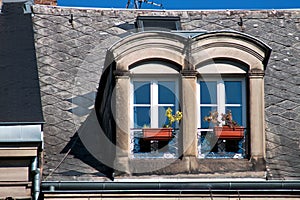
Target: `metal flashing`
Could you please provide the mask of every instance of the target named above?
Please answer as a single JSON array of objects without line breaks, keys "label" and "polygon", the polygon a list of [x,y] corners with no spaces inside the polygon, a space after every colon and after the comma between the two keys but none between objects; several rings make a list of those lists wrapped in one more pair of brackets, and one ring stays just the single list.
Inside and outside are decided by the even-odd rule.
[{"label": "metal flashing", "polygon": [[43,140],[42,133],[42,129],[41,125],[19,125],[15,126],[0,126],[0,142],[42,142]]}]

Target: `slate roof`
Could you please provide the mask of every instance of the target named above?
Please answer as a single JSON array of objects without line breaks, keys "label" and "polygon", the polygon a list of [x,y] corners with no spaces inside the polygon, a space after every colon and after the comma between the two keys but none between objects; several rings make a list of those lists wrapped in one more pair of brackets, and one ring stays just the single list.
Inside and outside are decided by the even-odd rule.
[{"label": "slate roof", "polygon": [[[106,51],[110,46],[121,38],[135,31],[134,23],[138,15],[145,15],[180,16],[182,30],[206,30],[210,31],[226,29],[242,31],[263,41],[273,49],[265,76],[265,102],[267,165],[267,179],[300,179],[300,143],[299,139],[300,121],[300,40],[300,10],[242,11],[170,11],[95,9],[83,9],[51,7],[36,5],[33,8],[34,15],[33,19],[34,25],[36,49],[41,88],[43,110],[45,114],[46,124],[44,128],[45,140],[45,161],[43,173],[43,180],[85,180],[96,181],[108,174],[110,169],[102,165],[100,154],[105,154],[106,149],[98,146],[89,146],[87,140],[88,136],[80,132],[90,123],[97,127],[93,106],[95,95],[102,71]],[[242,17],[243,26],[238,26]]]},{"label": "slate roof", "polygon": [[0,15],[0,124],[30,124],[43,123],[43,117],[42,113],[40,91],[37,66],[35,52],[34,38],[33,31],[31,13],[24,14],[23,6],[23,2],[21,3],[3,3],[2,12]]}]

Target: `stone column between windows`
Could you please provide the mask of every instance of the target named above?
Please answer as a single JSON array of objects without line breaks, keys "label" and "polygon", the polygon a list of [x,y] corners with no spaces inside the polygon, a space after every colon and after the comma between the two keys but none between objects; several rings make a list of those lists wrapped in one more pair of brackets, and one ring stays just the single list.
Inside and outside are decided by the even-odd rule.
[{"label": "stone column between windows", "polygon": [[115,112],[116,130],[116,156],[114,164],[115,169],[117,174],[116,175],[125,173],[126,174],[130,174],[129,169],[129,165],[130,143],[130,104],[129,106],[130,98],[130,82],[128,74],[123,74],[121,75],[119,74],[115,76],[116,80],[115,93],[115,107],[114,114]]},{"label": "stone column between windows", "polygon": [[197,123],[195,119],[197,119],[197,109],[195,109],[195,105],[197,105],[196,100],[196,83],[197,79],[196,74],[193,70],[193,73],[189,72],[182,72],[182,101],[181,108],[183,113],[183,117],[181,125],[182,145],[181,150],[183,151],[181,152],[184,157],[196,157],[197,155]]},{"label": "stone column between windows", "polygon": [[264,78],[264,73],[262,70],[256,69],[252,69],[249,73],[250,98],[250,129],[251,133],[250,134],[251,156],[252,161],[256,162],[264,162],[265,154],[265,140],[264,117],[264,81],[263,76]]}]

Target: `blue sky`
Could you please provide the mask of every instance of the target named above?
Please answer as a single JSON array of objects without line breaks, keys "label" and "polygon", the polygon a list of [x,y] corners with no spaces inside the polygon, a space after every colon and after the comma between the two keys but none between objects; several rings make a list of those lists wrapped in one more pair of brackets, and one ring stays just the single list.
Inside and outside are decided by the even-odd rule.
[{"label": "blue sky", "polygon": [[[300,8],[300,0],[147,0],[163,5],[164,9],[279,9],[296,8]],[[58,0],[58,6],[85,7],[89,7],[112,8],[125,8],[128,0]],[[144,4],[142,4],[142,8],[149,9],[159,9],[159,7],[151,5]],[[134,0],[131,0],[130,8],[134,8],[134,3],[133,5]]]}]

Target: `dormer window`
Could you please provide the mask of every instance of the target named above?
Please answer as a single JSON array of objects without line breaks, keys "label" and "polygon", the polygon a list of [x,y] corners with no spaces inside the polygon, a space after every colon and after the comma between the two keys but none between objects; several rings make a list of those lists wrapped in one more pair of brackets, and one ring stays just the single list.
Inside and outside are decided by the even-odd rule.
[{"label": "dormer window", "polygon": [[[109,82],[99,87],[108,89],[102,91],[112,91],[112,95],[106,95],[103,102],[101,102],[98,116],[103,116],[108,104],[112,103],[114,121],[109,118],[100,118],[100,124],[103,128],[116,126],[115,132],[108,130],[106,134],[115,134],[115,136],[108,135],[111,138],[116,138],[116,158],[114,162],[114,168],[129,174],[150,173],[175,174],[191,172],[196,173],[203,173],[203,167],[207,172],[214,173],[222,171],[248,171],[254,169],[265,170],[264,102],[263,79],[265,66],[270,54],[270,48],[262,42],[241,33],[226,31],[207,33],[188,38],[183,35],[179,35],[168,32],[146,31],[126,38],[112,47],[107,54],[112,64],[107,69],[107,74],[111,75],[111,79],[103,79]],[[245,127],[245,131],[236,138],[224,139],[218,136],[215,144],[208,146],[208,135],[212,135],[215,129],[202,120],[213,110],[223,113],[230,109],[236,122]],[[181,110],[183,117],[179,124],[174,124],[174,135],[168,139],[162,139],[145,134],[144,128],[161,128],[166,121],[165,111],[169,106],[174,111]],[[212,169],[205,164],[211,165],[207,158],[219,158],[212,161],[220,163]],[[240,163],[238,169],[231,169],[233,158],[240,158],[235,162]]]}]

